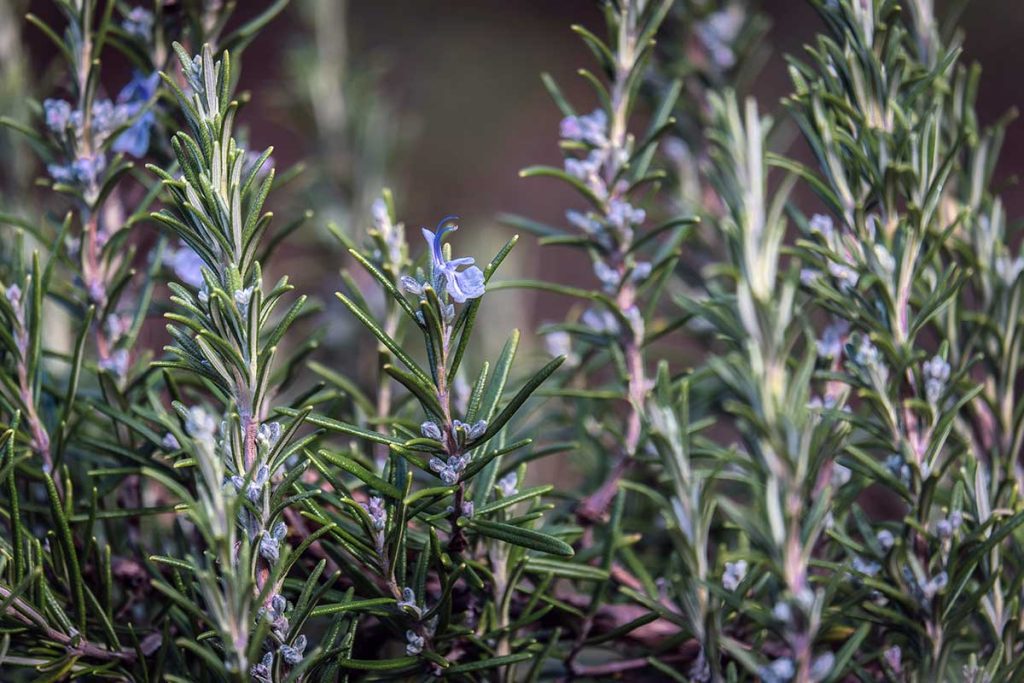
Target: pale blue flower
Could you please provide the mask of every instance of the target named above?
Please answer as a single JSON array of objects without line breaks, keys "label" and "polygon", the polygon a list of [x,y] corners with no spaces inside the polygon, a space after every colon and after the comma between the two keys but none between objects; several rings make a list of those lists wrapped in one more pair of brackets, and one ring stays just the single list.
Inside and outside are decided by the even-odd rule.
[{"label": "pale blue flower", "polygon": [[106,157],[102,154],[97,154],[90,157],[82,157],[73,162],[72,167],[74,174],[76,180],[83,185],[89,187],[96,185],[101,174],[106,167]]},{"label": "pale blue flower", "polygon": [[1000,254],[995,261],[995,270],[998,275],[1006,286],[1012,286],[1024,271],[1024,258],[1019,256],[1014,259],[1005,254]]},{"label": "pale blue flower", "polygon": [[946,385],[950,377],[951,371],[951,366],[947,361],[938,355],[935,355],[931,360],[924,363],[922,368],[925,381],[925,391],[928,402],[933,405],[937,404],[945,391]]},{"label": "pale blue flower", "polygon": [[873,576],[879,572],[882,566],[877,562],[863,558],[859,556],[855,556],[852,562],[852,567],[854,571],[867,576]]},{"label": "pale blue flower", "polygon": [[155,122],[155,117],[152,111],[146,111],[139,115],[142,109],[154,96],[159,80],[159,75],[155,72],[147,76],[136,70],[131,80],[120,92],[117,99],[119,124],[137,117],[127,129],[123,131],[113,143],[112,148],[114,152],[125,153],[135,157],[143,157],[149,149],[151,129]]},{"label": "pale blue flower", "polygon": [[[485,289],[483,272],[475,266],[473,258],[458,258],[449,261],[445,259],[442,247],[444,235],[448,232],[457,230],[458,226],[451,222],[457,218],[451,215],[441,220],[435,232],[425,228],[421,231],[431,248],[432,266],[432,273],[435,289],[446,291],[455,302],[464,303],[468,300],[478,298],[484,294]],[[464,271],[458,269],[465,266]]]},{"label": "pale blue flower", "polygon": [[926,583],[922,589],[925,597],[929,599],[933,597],[939,592],[943,590],[948,584],[949,579],[948,574],[944,571],[942,571]]},{"label": "pale blue flower", "polygon": [[620,331],[618,319],[610,312],[606,310],[590,308],[583,313],[580,319],[581,323],[595,332],[599,334],[616,334]]},{"label": "pale blue flower", "polygon": [[516,472],[512,472],[498,480],[496,486],[501,494],[506,498],[515,495],[518,491],[518,476]]},{"label": "pale blue flower", "polygon": [[602,284],[604,290],[609,293],[614,292],[618,289],[620,282],[620,277],[619,272],[604,261],[600,260],[595,260],[593,264],[594,273],[598,279]]},{"label": "pale blue flower", "polygon": [[192,406],[188,411],[185,424],[185,428],[187,433],[194,438],[201,440],[213,441],[217,430],[217,420],[203,408],[199,406]]},{"label": "pale blue flower", "polygon": [[4,291],[4,295],[11,305],[16,308],[20,306],[22,295],[22,289],[15,283],[7,287]]},{"label": "pale blue flower", "polygon": [[796,673],[796,669],[792,660],[788,658],[779,658],[769,664],[759,668],[758,673],[764,683],[786,683],[794,677]]},{"label": "pale blue flower", "polygon": [[99,368],[119,378],[123,378],[127,373],[130,359],[129,352],[125,349],[117,349],[112,354],[105,358],[100,359],[98,364]]},{"label": "pale blue flower", "polygon": [[735,591],[743,580],[747,572],[748,563],[742,559],[735,562],[726,562],[722,580],[723,588],[729,591]]},{"label": "pale blue flower", "polygon": [[248,316],[249,307],[254,290],[253,285],[245,288],[237,290],[233,293],[233,296],[235,303],[243,317]]},{"label": "pale blue flower", "polygon": [[734,43],[738,37],[746,19],[746,12],[740,4],[731,4],[723,9],[712,13],[704,20],[697,24],[695,32],[710,54],[712,62],[717,69],[722,71],[727,70],[736,64],[736,55],[733,48]]},{"label": "pale blue flower", "polygon": [[155,119],[153,112],[147,111],[140,116],[132,125],[121,133],[114,142],[111,148],[114,152],[123,153],[138,158],[142,157],[147,153],[150,143],[150,131]]},{"label": "pale blue flower", "polygon": [[844,339],[849,331],[849,322],[842,319],[837,319],[826,327],[824,331],[821,339],[816,342],[818,357],[828,359],[837,358],[842,354]]},{"label": "pale blue flower", "polygon": [[830,260],[827,265],[828,271],[836,280],[840,291],[844,293],[848,293],[855,289],[859,280],[859,275],[856,270],[847,265]]},{"label": "pale blue flower", "polygon": [[396,606],[400,609],[412,612],[418,619],[422,617],[423,609],[418,605],[415,592],[411,587],[404,587],[402,590],[402,599],[397,601]]},{"label": "pale blue flower", "polygon": [[422,652],[425,644],[425,640],[423,636],[419,635],[413,630],[408,630],[406,634],[407,643],[406,648],[407,655],[412,656],[416,655]]},{"label": "pale blue flower", "polygon": [[591,114],[579,116],[566,116],[560,123],[560,136],[564,139],[587,143],[594,146],[604,146],[608,144],[607,134],[608,120],[606,112],[601,109],[596,109]]},{"label": "pale blue flower", "polygon": [[887,664],[892,668],[894,672],[898,674],[902,672],[902,654],[901,649],[897,644],[884,651],[884,656]]},{"label": "pale blue flower", "polygon": [[125,16],[121,23],[122,29],[128,34],[139,39],[144,42],[150,42],[152,35],[152,31],[154,23],[154,17],[152,13],[143,7],[134,7]]},{"label": "pale blue flower", "polygon": [[184,283],[192,287],[201,288],[205,283],[202,274],[202,270],[204,263],[199,255],[190,247],[182,242],[180,248],[173,250],[169,250],[164,258],[164,263],[172,269],[177,277]]},{"label": "pale blue flower", "polygon": [[817,232],[826,238],[826,240],[831,240],[834,234],[834,224],[831,217],[823,214],[814,214],[809,223],[809,227],[812,232]]},{"label": "pale blue flower", "polygon": [[53,164],[47,165],[47,170],[55,182],[67,185],[79,185],[87,188],[95,186],[106,165],[106,160],[104,154],[99,154],[89,157],[80,157],[68,165]]},{"label": "pale blue flower", "polygon": [[811,666],[811,678],[815,681],[821,681],[825,679],[831,671],[835,662],[835,657],[832,652],[827,652],[813,659]]},{"label": "pale blue flower", "polygon": [[648,261],[640,261],[635,264],[630,276],[634,282],[642,282],[649,278],[653,269],[652,263]]}]

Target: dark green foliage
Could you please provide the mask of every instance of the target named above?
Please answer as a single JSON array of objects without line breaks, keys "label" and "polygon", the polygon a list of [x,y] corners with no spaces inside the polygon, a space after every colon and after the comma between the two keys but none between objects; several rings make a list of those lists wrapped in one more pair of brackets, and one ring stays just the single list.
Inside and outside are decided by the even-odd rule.
[{"label": "dark green foliage", "polygon": [[[940,29],[929,1],[811,0],[823,20],[821,36],[788,66],[794,89],[773,118],[734,93],[754,71],[765,22],[739,3],[640,0],[602,1],[605,29],[572,26],[597,63],[581,71],[596,104],[577,109],[548,75],[542,79],[560,111],[563,165],[525,168],[527,182],[561,181],[576,193],[563,227],[510,215],[503,218],[550,248],[583,250],[594,266],[594,287],[569,286],[558,279],[501,280],[498,271],[520,238],[514,236],[482,267],[455,256],[457,219],[449,216],[411,245],[389,190],[369,206],[370,226],[328,227],[342,250],[337,309],[357,334],[310,361],[325,336],[309,333],[320,307],[263,268],[312,214],[278,223],[267,209],[296,171],[275,174],[271,150],[252,152],[241,127],[247,95],[235,92],[242,52],[288,3],[269,1],[238,27],[230,3],[157,3],[153,14],[107,0],[59,1],[60,25],[27,18],[57,49],[66,90],[29,104],[27,121],[2,120],[46,165],[45,196],[1,207],[0,392],[0,680],[272,681],[425,680],[921,681],[1016,681],[1024,670],[1020,632],[1023,410],[1018,400],[1023,260],[993,183],[1006,120],[984,129],[974,111],[980,72],[962,65],[958,37]],[[518,330],[489,361],[479,350],[479,333],[494,291],[522,288],[567,297],[574,304],[565,320],[542,328],[552,357],[522,359]],[[121,95],[106,98],[99,67],[115,51],[139,70]],[[790,121],[812,154],[802,163],[777,146],[773,133],[781,120]],[[144,323],[162,314],[168,331],[162,355],[139,344]],[[352,345],[371,350],[358,374],[334,362],[356,356]],[[361,196],[377,181],[368,172],[345,189]],[[370,134],[374,121],[352,121],[345,135]],[[537,474],[541,459],[555,468],[552,482]]]}]

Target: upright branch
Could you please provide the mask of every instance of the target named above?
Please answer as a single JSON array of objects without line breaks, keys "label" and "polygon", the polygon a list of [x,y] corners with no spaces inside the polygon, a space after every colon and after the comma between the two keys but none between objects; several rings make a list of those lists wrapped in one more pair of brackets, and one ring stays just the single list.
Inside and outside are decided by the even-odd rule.
[{"label": "upright branch", "polygon": [[[169,208],[152,215],[193,250],[202,261],[199,291],[172,283],[173,300],[182,312],[167,314],[174,344],[166,349],[177,358],[162,365],[194,374],[212,384],[225,416],[223,423],[198,406],[176,405],[196,446],[195,459],[200,468],[201,498],[192,510],[221,564],[203,571],[222,574],[226,596],[213,578],[203,581],[208,601],[223,603],[222,641],[233,646],[236,670],[252,669],[258,679],[275,664],[275,648],[286,666],[295,666],[301,660],[306,638],[289,629],[284,613],[288,605],[281,593],[291,562],[285,544],[288,529],[282,517],[285,506],[277,504],[287,489],[278,482],[301,475],[301,462],[284,471],[285,460],[293,453],[288,444],[301,418],[286,427],[269,419],[274,360],[279,342],[302,309],[305,297],[299,297],[275,323],[271,315],[290,288],[285,277],[266,292],[257,253],[272,216],[261,211],[275,179],[273,170],[265,168],[271,149],[252,156],[239,146],[232,132],[238,105],[232,98],[231,62],[227,52],[218,62],[209,46],[193,59],[177,44],[186,91],[165,74],[164,80],[176,95],[192,134],[179,131],[172,140],[182,174],[178,179],[159,168],[151,167],[163,180],[169,196]],[[249,635],[261,614],[269,621],[274,645],[258,663],[252,661]],[[239,552],[234,533],[236,523],[243,531],[243,551]],[[222,490],[225,477],[232,482],[230,494]],[[250,586],[246,597],[239,586]]]},{"label": "upright branch", "polygon": [[578,238],[566,236],[560,243],[582,246],[589,252],[600,287],[588,298],[593,304],[580,319],[581,326],[572,329],[582,341],[597,339],[616,364],[627,408],[620,433],[616,434],[615,455],[599,488],[581,501],[577,509],[578,518],[592,524],[605,515],[624,474],[633,466],[643,439],[642,411],[651,387],[645,355],[650,319],[654,312],[663,279],[677,258],[675,249],[682,236],[681,226],[693,221],[676,219],[647,232],[640,229],[648,217],[645,210],[634,205],[649,187],[663,177],[663,173],[649,170],[660,136],[667,130],[678,87],[670,88],[658,106],[646,135],[638,140],[628,128],[654,42],[653,38],[672,3],[633,0],[606,5],[610,45],[582,27],[573,27],[598,58],[607,78],[607,85],[586,69],[580,72],[594,87],[603,106],[586,115],[577,115],[551,80],[545,81],[565,115],[560,126],[561,145],[566,154],[564,170],[536,166],[520,172],[524,176],[542,175],[559,177],[572,185],[591,206],[587,211],[568,210],[567,221],[583,234]]}]

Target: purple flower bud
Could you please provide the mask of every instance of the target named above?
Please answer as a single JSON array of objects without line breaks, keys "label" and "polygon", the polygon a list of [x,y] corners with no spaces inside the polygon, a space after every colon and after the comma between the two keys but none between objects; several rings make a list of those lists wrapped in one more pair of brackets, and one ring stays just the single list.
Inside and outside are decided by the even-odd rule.
[{"label": "purple flower bud", "polygon": [[407,643],[406,648],[407,655],[412,656],[421,653],[425,645],[425,641],[424,637],[419,635],[413,630],[408,630],[406,634]]},{"label": "purple flower bud", "polygon": [[376,198],[371,206],[371,215],[373,221],[378,230],[391,225],[391,219],[387,204],[383,198]]},{"label": "purple flower bud", "polygon": [[828,240],[832,238],[834,234],[834,227],[832,217],[821,214],[814,214],[809,223],[809,227],[812,232],[816,232],[820,234]]},{"label": "purple flower bud", "polygon": [[726,562],[722,580],[722,586],[728,591],[735,591],[743,580],[747,571],[748,563],[742,559],[735,562]]},{"label": "purple flower bud", "polygon": [[185,428],[187,433],[194,438],[204,440],[213,440],[217,429],[217,424],[216,419],[200,406],[192,406],[188,411],[185,424]]},{"label": "purple flower bud", "polygon": [[99,368],[113,375],[118,378],[123,378],[127,373],[130,359],[128,349],[117,349],[107,357],[100,359],[98,364]]},{"label": "purple flower bud", "polygon": [[277,562],[279,558],[279,540],[270,535],[264,535],[261,539],[259,545],[259,552],[261,556],[270,563],[273,564]]},{"label": "purple flower bud", "polygon": [[387,520],[387,513],[383,503],[383,499],[373,495],[366,504],[361,504],[362,508],[367,511],[375,530],[382,531],[385,529]]},{"label": "purple flower bud", "polygon": [[596,109],[591,114],[580,116],[570,116],[563,118],[560,124],[560,138],[580,142],[585,142],[591,145],[600,147],[608,144],[607,135],[608,116],[603,109]]},{"label": "purple flower bud", "polygon": [[280,423],[275,422],[264,423],[259,426],[257,434],[257,441],[266,448],[273,448],[281,437],[282,429]]},{"label": "purple flower bud", "polygon": [[760,667],[757,672],[763,683],[788,683],[794,676],[796,672],[795,666],[792,660],[788,658],[780,658],[775,660],[768,665]]},{"label": "purple flower bud", "polygon": [[46,99],[43,104],[45,121],[48,128],[55,133],[61,134],[65,131],[71,119],[71,115],[72,111],[70,103],[64,100],[54,99]]},{"label": "purple flower bud", "polygon": [[22,291],[19,285],[15,283],[13,283],[6,288],[4,293],[5,297],[11,305],[12,307],[17,308],[21,305]]},{"label": "purple flower bud", "polygon": [[302,661],[303,655],[307,642],[305,635],[299,635],[295,640],[291,646],[287,645],[281,645],[279,651],[282,657],[287,664],[294,666],[298,664]]},{"label": "purple flower bud", "polygon": [[927,582],[923,589],[924,594],[927,599],[932,597],[944,589],[948,583],[948,575],[944,570]]},{"label": "purple flower bud", "polygon": [[897,645],[889,648],[884,651],[884,657],[887,664],[892,668],[894,672],[898,674],[902,672],[902,655],[901,648]]},{"label": "purple flower bud", "polygon": [[631,279],[635,282],[641,282],[649,278],[653,268],[651,263],[647,261],[643,261],[641,262],[637,262],[634,266],[631,275]]},{"label": "purple flower bud", "polygon": [[607,218],[610,224],[621,232],[626,232],[629,228],[643,223],[646,218],[646,212],[642,209],[635,208],[626,201],[619,199],[615,199],[610,202]]},{"label": "purple flower bud", "polygon": [[857,572],[869,576],[874,576],[881,569],[881,565],[879,563],[865,559],[859,556],[855,556],[852,563],[852,568]]},{"label": "purple flower bud", "polygon": [[106,157],[101,153],[88,157],[82,157],[74,161],[71,165],[75,180],[83,186],[92,188],[98,183],[99,177],[106,167]]},{"label": "purple flower bud", "polygon": [[615,316],[610,312],[605,310],[600,310],[591,308],[586,310],[580,318],[580,322],[587,327],[599,334],[617,334],[619,331],[619,323]]},{"label": "purple flower bud", "polygon": [[518,492],[518,476],[516,472],[511,472],[500,479],[496,485],[499,491],[505,499],[514,495]]},{"label": "purple flower bud", "polygon": [[480,438],[486,433],[488,425],[487,421],[483,420],[479,420],[469,427],[467,434],[468,437],[472,442]]},{"label": "purple flower bud", "polygon": [[254,290],[253,285],[245,288],[237,290],[233,293],[233,296],[235,303],[243,317],[247,317],[248,315],[249,307]]},{"label": "purple flower bud", "polygon": [[820,280],[822,273],[817,270],[809,268],[802,268],[799,275],[801,284],[807,287]]},{"label": "purple flower bud", "polygon": [[250,674],[253,678],[261,683],[269,682],[271,679],[271,669],[273,665],[273,652],[266,652],[260,662],[250,667]]},{"label": "purple flower bud", "polygon": [[824,331],[821,339],[816,342],[818,357],[827,359],[840,358],[842,351],[845,337],[849,330],[849,322],[842,319],[837,319],[826,327]]},{"label": "purple flower bud", "polygon": [[421,424],[421,434],[425,437],[437,441],[441,441],[443,438],[443,433],[437,424],[431,421],[426,421]]},{"label": "purple flower bud", "polygon": [[399,281],[401,289],[408,293],[419,296],[423,293],[423,284],[419,282],[414,278],[410,276],[402,276]]},{"label": "purple flower bud", "polygon": [[53,180],[58,183],[67,185],[74,184],[76,177],[73,167],[69,165],[49,164],[47,170]]},{"label": "purple flower bud", "polygon": [[279,594],[275,594],[271,600],[271,606],[274,616],[282,616],[287,607],[287,602],[285,597]]},{"label": "purple flower bud", "polygon": [[601,260],[595,260],[593,264],[593,269],[596,276],[601,283],[605,291],[612,292],[617,291],[620,281],[619,272],[610,266],[605,262]]}]

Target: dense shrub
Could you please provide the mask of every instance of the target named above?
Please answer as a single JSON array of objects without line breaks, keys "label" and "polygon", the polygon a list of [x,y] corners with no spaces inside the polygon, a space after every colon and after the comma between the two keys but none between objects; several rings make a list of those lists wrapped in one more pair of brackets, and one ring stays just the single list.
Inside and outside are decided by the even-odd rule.
[{"label": "dense shrub", "polygon": [[[523,184],[562,181],[575,196],[560,226],[510,214],[502,220],[549,249],[580,249],[593,265],[592,289],[571,285],[557,271],[540,280],[503,278],[499,267],[520,239],[514,236],[485,263],[466,257],[456,217],[407,232],[390,191],[375,200],[368,223],[335,226],[338,299],[359,335],[342,339],[315,334],[322,306],[263,268],[311,215],[272,221],[264,205],[301,170],[275,174],[273,157],[239,128],[250,95],[236,93],[238,64],[286,2],[269,3],[246,22],[233,20],[233,3],[154,3],[151,10],[109,0],[57,0],[59,23],[27,18],[50,41],[65,72],[59,92],[29,93],[23,117],[5,120],[12,168],[40,159],[38,188],[4,195],[0,345],[0,511],[0,668],[2,680],[516,680],[1009,681],[1024,677],[1020,618],[1024,555],[1021,465],[1024,407],[1018,403],[1024,266],[991,179],[1005,122],[985,128],[974,113],[979,71],[962,64],[957,33],[941,29],[930,0],[811,0],[823,21],[818,39],[788,65],[792,88],[774,120],[731,90],[760,52],[765,21],[741,4],[622,0],[602,3],[606,27],[572,27],[596,59],[581,75],[595,90],[590,102],[571,102],[548,75],[543,80],[563,116],[557,138],[565,165],[528,167]],[[571,300],[568,317],[539,329],[552,357],[518,353],[519,331],[489,360],[474,335],[498,291],[523,288]],[[366,133],[385,110],[363,102],[359,147],[364,159],[386,157],[386,144]],[[135,74],[111,95],[100,67],[110,59],[130,62]],[[162,351],[140,342],[140,333],[161,315],[167,323]],[[355,367],[353,347],[370,351],[374,367]],[[772,133],[782,125],[800,142],[782,147]]]}]

